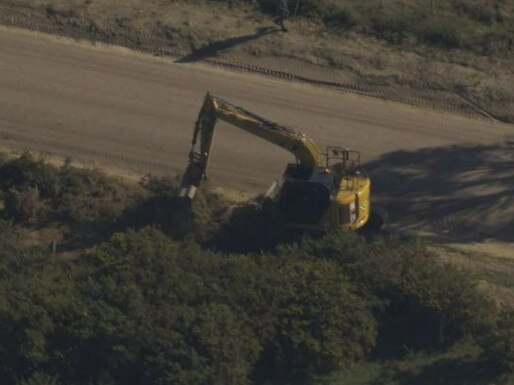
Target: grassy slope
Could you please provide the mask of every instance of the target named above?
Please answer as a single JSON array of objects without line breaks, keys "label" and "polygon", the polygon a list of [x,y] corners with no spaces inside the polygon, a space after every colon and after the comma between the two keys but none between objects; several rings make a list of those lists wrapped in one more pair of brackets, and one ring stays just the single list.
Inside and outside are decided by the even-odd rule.
[{"label": "grassy slope", "polygon": [[461,97],[472,100],[497,117],[507,121],[514,121],[514,88],[512,44],[513,4],[507,1],[486,2],[482,0],[471,1],[437,2],[433,17],[427,1],[387,0],[381,8],[378,1],[302,1],[299,13],[309,17],[297,17],[290,21],[290,33],[284,34],[272,29],[262,30],[274,26],[270,15],[249,4],[238,4],[229,11],[224,1],[168,2],[133,0],[122,1],[83,0],[17,0],[11,1],[1,0],[0,4],[9,9],[23,9],[28,17],[8,18],[9,11],[3,11],[3,22],[28,26],[36,20],[39,26],[43,24],[52,32],[103,40],[163,54],[174,53],[182,56],[183,61],[190,62],[212,57],[252,64],[322,80],[343,82],[365,87],[380,87],[385,97],[402,100],[437,99],[444,104],[468,104]]},{"label": "grassy slope", "polygon": [[[58,240],[57,252],[60,258],[67,260],[76,256],[93,244],[106,238],[111,231],[122,229],[126,226],[135,227],[153,224],[165,229],[169,223],[168,209],[164,210],[165,221],[161,216],[151,216],[147,212],[157,212],[154,208],[170,205],[166,198],[174,187],[174,182],[163,179],[146,179],[142,186],[128,185],[119,180],[108,178],[98,173],[66,168],[58,169],[39,162],[34,163],[30,158],[21,158],[7,174],[11,178],[2,178],[5,185],[3,200],[8,196],[7,187],[14,188],[21,193],[31,192],[33,183],[38,184],[40,193],[48,196],[38,195],[46,207],[42,207],[31,199],[26,201],[21,194],[15,209],[17,213],[27,213],[28,218],[20,218],[16,227],[19,235],[29,246],[51,247],[52,241]],[[433,384],[450,385],[464,382],[471,385],[508,384],[514,379],[510,377],[498,377],[497,369],[481,359],[481,349],[471,342],[465,340],[443,351],[424,351],[404,349],[391,356],[382,354],[371,361],[325,376],[310,378],[311,385],[359,384],[364,385],[381,384],[394,385]],[[478,266],[475,260],[464,255],[460,259],[446,253],[442,258],[473,273],[479,272],[483,281],[500,286],[511,287],[512,281],[503,282],[504,276],[491,275],[490,266]],[[213,206],[208,200],[215,199],[218,206],[227,205],[219,198],[205,194],[197,207],[209,221],[216,220],[207,208]],[[122,215],[123,210],[134,205],[128,216]],[[24,176],[21,180],[11,177],[21,171]],[[95,196],[96,204],[83,204],[91,201],[91,196]],[[508,261],[503,267],[510,269],[512,264]],[[102,219],[108,213],[108,223]],[[50,176],[40,180],[40,175]],[[39,212],[33,211],[31,207],[37,208]],[[127,223],[120,227],[120,221]],[[81,238],[78,233],[86,235]],[[10,213],[3,211],[4,216]]]},{"label": "grassy slope", "polygon": [[445,352],[436,353],[416,352],[406,352],[404,356],[400,358],[361,364],[345,371],[341,371],[325,377],[313,378],[312,385],[423,385],[447,385],[466,384],[470,385],[489,384],[509,384],[510,379],[506,376],[500,379],[494,375],[494,369],[489,367],[488,364],[480,361],[480,350],[467,340],[452,347]]},{"label": "grassy slope", "polygon": [[[511,254],[508,258],[500,253],[493,253],[494,249],[489,249],[488,253],[482,252],[477,246],[468,248],[457,245],[450,245],[443,248],[434,248],[434,252],[442,259],[449,262],[454,265],[464,268],[480,280],[480,289],[487,295],[494,299],[497,304],[502,307],[514,310],[514,260]],[[512,246],[506,244],[505,251],[510,250],[510,255]]]}]

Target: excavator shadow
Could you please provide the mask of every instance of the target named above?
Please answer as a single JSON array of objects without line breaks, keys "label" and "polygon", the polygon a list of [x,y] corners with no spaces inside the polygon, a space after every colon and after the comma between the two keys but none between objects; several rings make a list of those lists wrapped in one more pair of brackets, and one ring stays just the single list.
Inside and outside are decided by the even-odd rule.
[{"label": "excavator shadow", "polygon": [[507,142],[490,145],[458,145],[420,149],[416,151],[396,151],[384,155],[377,160],[364,165],[374,181],[374,204],[378,204],[385,208],[390,218],[386,221],[397,229],[408,230],[424,234],[437,240],[450,240],[454,242],[493,240],[508,242],[514,242],[514,143]]},{"label": "excavator shadow", "polygon": [[270,34],[280,32],[278,28],[263,27],[258,29],[256,33],[236,37],[223,40],[216,41],[196,50],[189,54],[175,61],[175,63],[191,63],[207,59],[207,58],[216,56],[223,51],[229,50],[239,45],[247,43],[258,39]]}]

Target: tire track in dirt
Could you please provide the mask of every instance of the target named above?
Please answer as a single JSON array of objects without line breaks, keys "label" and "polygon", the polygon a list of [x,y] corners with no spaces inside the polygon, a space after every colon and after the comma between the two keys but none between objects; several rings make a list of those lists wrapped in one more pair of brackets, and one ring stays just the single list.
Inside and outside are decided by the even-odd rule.
[{"label": "tire track in dirt", "polygon": [[[327,88],[347,93],[351,93],[388,100],[393,100],[412,105],[449,112],[455,112],[470,116],[496,120],[493,113],[461,94],[434,90],[426,91],[427,96],[402,95],[387,87],[367,86],[336,81],[330,81],[319,78],[313,78],[294,73],[226,59],[217,59],[207,56],[203,57],[199,56],[195,60],[234,71],[244,72]],[[178,59],[177,61],[194,53],[181,42],[176,46],[163,48],[163,42],[158,40],[155,35],[139,31],[126,30],[116,40],[100,31],[92,30],[84,26],[74,25],[74,29],[61,24],[55,24],[39,10],[6,4],[0,6],[0,23],[11,26],[18,27],[40,32],[67,36],[77,39],[83,38],[100,41],[110,44],[122,44],[128,47],[148,54]]]}]

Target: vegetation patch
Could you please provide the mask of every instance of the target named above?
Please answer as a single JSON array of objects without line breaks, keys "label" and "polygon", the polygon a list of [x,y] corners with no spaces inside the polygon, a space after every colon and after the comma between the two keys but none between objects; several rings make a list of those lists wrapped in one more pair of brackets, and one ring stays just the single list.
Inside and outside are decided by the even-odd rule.
[{"label": "vegetation patch", "polygon": [[[187,232],[176,231],[166,218],[179,218],[186,213],[172,200],[175,183],[167,179],[147,177],[137,186],[129,186],[98,173],[75,169],[67,163],[59,169],[27,155],[1,163],[3,197],[15,189],[21,194],[37,190],[37,214],[25,220],[9,204],[4,207],[0,230],[0,375],[6,385],[91,384],[258,384],[326,380],[360,367],[389,368],[391,380],[399,373],[401,362],[416,353],[416,368],[434,365],[466,344],[466,362],[474,366],[479,378],[508,379],[512,358],[511,314],[502,314],[477,291],[477,284],[467,273],[439,261],[421,241],[387,236],[368,240],[354,233],[335,233],[315,238],[297,236],[283,241],[265,236],[250,239],[248,235],[277,220],[264,204],[238,211],[206,191],[196,206],[187,208],[190,220]],[[48,225],[50,218],[72,228],[87,223],[94,242],[74,242],[74,259],[42,245],[24,247],[19,228]],[[82,207],[85,197],[109,200],[119,196],[124,193],[110,220],[91,208],[87,215],[75,217],[75,205]],[[244,223],[249,233],[235,231]],[[230,251],[246,248],[246,253]]]},{"label": "vegetation patch", "polygon": [[0,189],[4,202],[4,216],[18,223],[43,223],[57,220],[77,226],[103,225],[119,217],[128,201],[129,191],[124,185],[94,170],[83,170],[71,167],[69,160],[62,167],[57,168],[42,160],[38,160],[26,153],[17,158],[4,161],[0,166]]}]

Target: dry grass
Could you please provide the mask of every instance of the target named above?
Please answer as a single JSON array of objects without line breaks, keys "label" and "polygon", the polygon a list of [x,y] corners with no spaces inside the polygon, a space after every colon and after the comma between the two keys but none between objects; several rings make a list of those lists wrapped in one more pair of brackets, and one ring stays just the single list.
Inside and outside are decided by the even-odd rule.
[{"label": "dry grass", "polygon": [[483,243],[463,245],[454,245],[450,244],[443,247],[433,247],[432,251],[436,253],[441,259],[466,270],[475,275],[481,280],[479,288],[484,293],[494,300],[499,307],[514,310],[514,261],[512,258],[512,252],[514,248],[511,244],[507,244],[496,242],[490,242],[488,243]]}]

